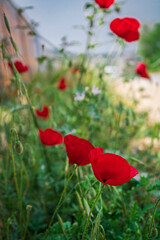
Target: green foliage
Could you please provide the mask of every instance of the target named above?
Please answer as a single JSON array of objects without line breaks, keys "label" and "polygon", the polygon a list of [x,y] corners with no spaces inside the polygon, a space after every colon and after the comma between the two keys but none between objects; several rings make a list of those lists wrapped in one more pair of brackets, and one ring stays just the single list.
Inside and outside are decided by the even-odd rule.
[{"label": "green foliage", "polygon": [[148,25],[144,25],[141,33],[141,37],[139,43],[139,52],[140,56],[142,56],[148,64],[149,68],[152,70],[159,70],[160,68],[160,23],[158,23],[153,26],[154,27],[149,27]]},{"label": "green foliage", "polygon": [[[103,65],[98,69],[97,64],[93,69],[90,64],[87,53],[79,55],[76,59],[68,55],[66,50],[67,40],[64,36],[62,40],[62,47],[54,59],[42,55],[38,60],[39,65],[46,64],[45,72],[40,71],[25,85],[21,76],[15,68],[13,72],[14,77],[10,87],[10,96],[3,95],[0,108],[0,131],[1,135],[0,156],[0,239],[5,240],[81,240],[85,225],[89,215],[89,226],[86,230],[85,240],[138,240],[159,239],[158,229],[160,224],[159,201],[160,182],[159,178],[160,155],[154,148],[154,140],[160,137],[160,125],[157,123],[152,126],[148,125],[146,113],[136,113],[134,109],[136,105],[128,106],[113,90],[108,80],[108,76],[104,76]],[[64,143],[57,146],[44,146],[40,143],[38,132],[39,128],[43,129],[52,128],[58,131],[64,136],[68,134],[73,134],[88,140],[95,146],[103,147],[104,151],[121,155],[131,164],[137,168],[140,174],[138,180],[134,179],[120,186],[104,186],[104,191],[100,196],[101,183],[95,178],[90,165],[74,169],[73,165],[69,166]],[[34,109],[46,104],[50,110],[50,116],[46,121],[35,116]],[[58,204],[62,192],[67,181],[73,172],[76,169],[76,174],[71,178],[52,224],[50,224],[53,214]],[[146,137],[151,138],[151,145],[147,148],[143,148],[137,144],[136,148],[132,145],[132,141],[137,141]],[[66,77],[67,89],[63,91],[58,90],[58,83],[62,75]],[[3,57],[13,63],[2,42],[1,48]],[[102,13],[95,5],[88,3],[85,8],[93,8],[95,12]],[[74,100],[77,92],[86,95],[81,100]],[[74,66],[79,67],[80,73],[75,74],[71,71]],[[11,92],[22,89],[21,94],[16,97]],[[92,17],[87,19],[90,23],[89,30],[93,30]],[[98,192],[99,196],[91,214],[90,212]],[[96,94],[93,90],[94,84],[101,92]],[[11,35],[8,21],[5,16],[6,27]],[[119,12],[119,7],[115,4],[115,10]],[[92,37],[91,31],[87,31],[89,36]],[[87,40],[87,52],[90,45]],[[118,41],[123,46],[124,41]],[[107,14],[108,10],[103,12]]]},{"label": "green foliage", "polygon": [[[151,218],[154,206],[154,199],[159,197],[159,182],[156,178],[155,172],[158,172],[158,162],[159,157],[157,153],[151,153],[151,149],[140,150],[134,148],[135,154],[132,153],[133,150],[130,144],[134,139],[146,137],[154,138],[159,136],[159,129],[158,124],[148,128],[145,114],[136,114],[133,108],[126,106],[113,91],[107,83],[103,84],[97,77],[98,73],[90,71],[90,75],[88,79],[86,78],[79,91],[84,91],[86,84],[88,87],[83,101],[74,101],[76,89],[77,76],[72,76],[72,82],[68,90],[62,92],[57,89],[57,82],[62,74],[68,75],[67,63],[65,70],[63,65],[63,69],[55,69],[54,65],[44,74],[39,74],[27,85],[34,107],[42,106],[44,103],[50,107],[50,118],[46,121],[37,119],[42,129],[52,127],[65,135],[73,132],[78,136],[89,140],[96,146],[100,146],[104,148],[104,152],[113,152],[119,154],[124,157],[141,172],[147,172],[149,177],[141,177],[139,181],[133,180],[121,186],[115,188],[109,186],[104,189],[103,196],[97,203],[95,208],[92,213],[89,227],[87,231],[86,239],[109,239],[118,240],[125,239],[129,240],[142,239],[146,239]],[[46,166],[46,156],[43,151],[43,147],[39,141],[38,131],[36,130],[27,105],[23,105],[17,106],[15,97],[10,97],[7,103],[1,106],[3,112],[10,116],[10,119],[0,126],[1,133],[5,133],[7,144],[0,149],[1,163],[0,161],[2,171],[0,177],[0,193],[3,209],[0,213],[4,226],[6,226],[9,218],[8,233],[11,239],[21,239],[21,232],[24,232],[27,218],[27,213],[26,206],[31,204],[32,208],[30,212],[28,228],[26,239],[43,239],[52,214],[58,202],[65,183],[65,177],[69,177],[73,170],[71,166],[67,167],[66,162],[66,152],[63,144],[55,147],[46,147],[46,153],[49,160],[50,169],[48,173]],[[47,239],[67,239],[80,240],[82,235],[88,214],[99,188],[90,166],[79,167],[80,174],[73,177],[58,212],[59,216],[55,218],[53,225],[50,227]],[[17,148],[13,149],[18,184],[22,197],[22,205],[23,209],[21,222],[20,220],[19,209],[13,175],[10,154],[8,146],[10,139],[10,131],[7,131],[15,125],[19,140],[23,146],[23,152],[21,156],[16,152]],[[103,89],[102,94],[94,95],[91,90],[92,83]],[[2,239],[6,239],[6,231],[4,227],[1,227],[1,231]],[[159,211],[155,216],[155,226],[158,227],[159,223]],[[39,92],[35,93],[36,88],[39,88]]]}]

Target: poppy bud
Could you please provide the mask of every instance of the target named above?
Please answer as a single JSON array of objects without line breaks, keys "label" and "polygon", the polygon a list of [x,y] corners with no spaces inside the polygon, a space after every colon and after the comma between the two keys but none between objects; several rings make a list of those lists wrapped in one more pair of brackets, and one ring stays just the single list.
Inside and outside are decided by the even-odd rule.
[{"label": "poppy bud", "polygon": [[156,239],[158,236],[158,230],[155,226],[152,230],[152,237]]},{"label": "poppy bud", "polygon": [[22,143],[18,140],[17,139],[14,145],[14,148],[17,154],[21,155],[23,152],[23,147]]},{"label": "poppy bud", "polygon": [[11,217],[7,219],[7,224],[10,225],[12,224],[12,218]]},{"label": "poppy bud", "polygon": [[80,206],[81,210],[84,210],[82,200],[78,192],[76,190],[76,194],[78,201],[78,202]]},{"label": "poppy bud", "polygon": [[32,208],[32,205],[27,205],[26,208],[27,211],[30,212]]},{"label": "poppy bud", "polygon": [[120,8],[117,4],[115,7],[115,11],[119,13],[121,9]]}]

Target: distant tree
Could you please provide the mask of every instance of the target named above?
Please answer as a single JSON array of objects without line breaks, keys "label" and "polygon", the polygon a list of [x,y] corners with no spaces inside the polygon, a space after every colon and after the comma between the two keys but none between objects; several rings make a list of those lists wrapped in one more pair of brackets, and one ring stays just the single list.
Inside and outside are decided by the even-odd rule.
[{"label": "distant tree", "polygon": [[160,69],[160,23],[156,23],[152,28],[146,25],[144,25],[141,33],[141,37],[139,43],[139,55],[144,58],[150,69],[151,70],[156,70]]}]

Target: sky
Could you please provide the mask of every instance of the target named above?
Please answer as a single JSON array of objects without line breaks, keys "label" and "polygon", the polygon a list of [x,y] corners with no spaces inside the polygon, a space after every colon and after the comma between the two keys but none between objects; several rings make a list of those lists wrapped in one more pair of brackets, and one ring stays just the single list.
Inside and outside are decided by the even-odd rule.
[{"label": "sky", "polygon": [[[39,23],[39,25],[37,29],[39,33],[47,38],[51,42],[59,48],[62,36],[67,36],[68,41],[77,41],[82,43],[77,46],[73,46],[71,50],[75,52],[83,51],[84,47],[85,49],[86,34],[81,30],[73,28],[73,26],[78,25],[83,25],[87,26],[87,22],[85,18],[84,9],[85,3],[90,2],[95,0],[58,0],[13,0],[13,1],[17,7],[33,6],[35,8],[27,10],[25,14],[28,18],[28,19],[33,20]],[[160,22],[160,0],[118,0],[116,1],[126,1],[122,8],[121,14],[114,13],[113,16],[108,19],[109,22],[116,17],[134,17],[138,19],[142,24],[151,24],[155,22]],[[112,39],[108,36],[109,28],[104,27],[99,34],[99,41],[102,42],[112,41]],[[108,45],[97,48],[97,52],[102,52],[110,48],[110,42]]]}]

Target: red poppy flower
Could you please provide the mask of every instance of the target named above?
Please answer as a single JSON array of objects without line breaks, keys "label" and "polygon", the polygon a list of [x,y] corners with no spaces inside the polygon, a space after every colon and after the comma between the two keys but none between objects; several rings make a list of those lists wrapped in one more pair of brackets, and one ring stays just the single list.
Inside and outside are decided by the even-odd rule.
[{"label": "red poppy flower", "polygon": [[140,35],[138,31],[139,27],[140,27],[140,23],[137,19],[131,18],[126,17],[126,18],[119,19],[119,18],[114,19],[111,23],[110,26],[111,31],[115,33],[118,36],[122,38],[128,42],[130,42],[135,41],[139,39]]},{"label": "red poppy flower", "polygon": [[137,65],[135,70],[136,74],[137,74],[144,78],[150,79],[150,77],[148,73],[147,72],[147,68],[145,64],[146,63],[141,62],[139,63],[137,64],[139,65]]},{"label": "red poppy flower", "polygon": [[61,144],[63,141],[63,136],[58,132],[52,129],[48,128],[43,131],[42,129],[39,129],[39,134],[41,143],[44,145],[50,146],[57,145]]},{"label": "red poppy flower", "polygon": [[95,1],[99,6],[101,8],[108,8],[116,1],[114,0],[95,0]]},{"label": "red poppy flower", "polygon": [[69,164],[74,165],[72,164],[77,164],[83,166],[89,164],[90,164],[89,154],[92,149],[94,149],[94,146],[88,141],[84,139],[80,138],[76,137],[78,136],[70,135],[71,134],[64,136],[64,142],[66,147],[67,155],[69,159]]},{"label": "red poppy flower", "polygon": [[79,72],[81,71],[77,68],[72,68],[72,73],[77,74],[81,73]]},{"label": "red poppy flower", "polygon": [[115,186],[123,184],[128,181],[136,175],[138,174],[138,171],[132,166],[123,158],[120,156],[110,153],[108,153],[102,154],[103,150],[102,148],[96,148],[90,151],[90,159],[95,177],[101,182],[105,185],[109,184]]},{"label": "red poppy flower", "polygon": [[35,112],[37,116],[45,118],[48,118],[49,114],[49,108],[47,106],[43,106],[42,110],[40,111],[37,107],[35,111]]},{"label": "red poppy flower", "polygon": [[66,81],[65,77],[61,77],[58,87],[59,90],[65,90],[67,88]]},{"label": "red poppy flower", "polygon": [[[24,64],[20,61],[15,61],[14,64],[18,72],[21,73],[27,72],[29,68],[28,67],[27,65],[22,65]],[[13,70],[12,66],[10,62],[8,62],[8,65],[12,71],[13,71]]]}]

